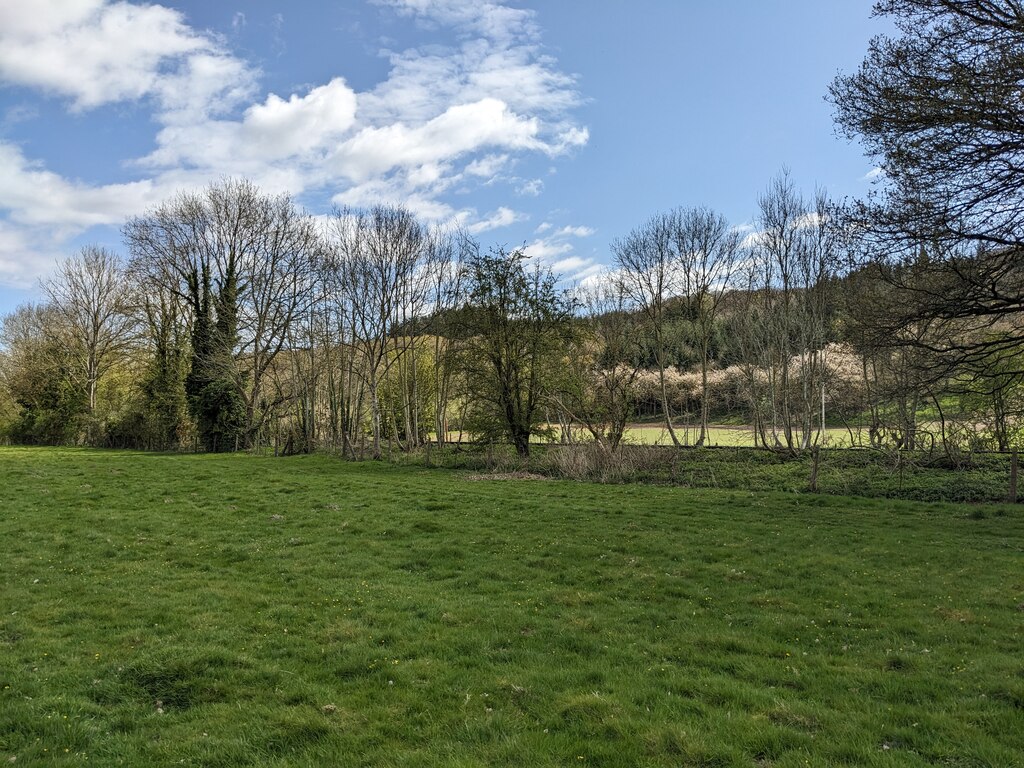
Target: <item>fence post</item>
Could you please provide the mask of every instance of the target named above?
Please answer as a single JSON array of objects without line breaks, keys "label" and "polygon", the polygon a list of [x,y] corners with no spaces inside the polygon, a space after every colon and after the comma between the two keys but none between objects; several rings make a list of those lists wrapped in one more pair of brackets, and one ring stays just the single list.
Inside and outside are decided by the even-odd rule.
[{"label": "fence post", "polygon": [[1011,454],[1010,469],[1010,483],[1008,499],[1009,503],[1017,503],[1018,465],[1018,453],[1015,449]]},{"label": "fence post", "polygon": [[818,476],[820,453],[820,446],[815,445],[812,450],[812,466],[809,484],[811,493],[816,493],[818,490],[817,480]]}]

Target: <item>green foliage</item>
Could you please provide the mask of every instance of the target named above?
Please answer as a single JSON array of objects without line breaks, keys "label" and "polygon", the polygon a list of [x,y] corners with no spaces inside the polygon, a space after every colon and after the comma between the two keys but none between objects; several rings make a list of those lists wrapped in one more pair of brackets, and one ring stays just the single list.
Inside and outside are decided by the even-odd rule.
[{"label": "green foliage", "polygon": [[26,444],[64,445],[77,443],[88,409],[88,395],[81,383],[73,374],[73,364],[66,349],[47,333],[46,325],[54,319],[44,308],[22,307],[4,320],[4,339],[8,348],[4,360],[4,382],[12,418],[5,428],[8,437],[15,442]]},{"label": "green foliage", "polygon": [[469,293],[468,338],[463,350],[463,363],[472,406],[469,413],[469,428],[485,439],[503,438],[511,441],[521,456],[529,455],[531,435],[545,433],[542,423],[544,399],[550,390],[553,371],[568,351],[568,343],[573,337],[572,304],[556,287],[554,275],[538,266],[527,269],[525,255],[518,251],[510,253],[498,250],[488,254],[476,253],[468,262]]},{"label": "green foliage", "polygon": [[208,451],[229,451],[245,446],[247,418],[245,404],[233,351],[237,340],[237,274],[229,268],[216,293],[213,289],[208,269],[197,277],[196,301],[197,313],[193,322],[191,367],[185,381],[185,389],[191,413],[196,423],[203,446]]},{"label": "green foliage", "polygon": [[150,362],[147,375],[142,385],[142,411],[146,417],[145,430],[155,447],[166,449],[179,445],[188,428],[187,400],[184,385],[185,354],[182,349],[173,348],[157,351]]},{"label": "green foliage", "polygon": [[[378,393],[383,422],[383,433],[385,437],[394,437],[403,443],[410,441],[409,429],[414,418],[418,426],[417,443],[424,441],[433,429],[436,409],[436,387],[434,351],[428,336],[413,341],[415,345],[412,349],[400,350],[390,349],[387,353],[391,360],[387,373],[382,379]],[[395,362],[399,354],[402,358]]]},{"label": "green foliage", "polygon": [[87,414],[87,399],[80,390],[62,387],[58,384],[47,392],[41,393],[43,401],[24,406],[7,429],[10,439],[16,443],[28,445],[67,445],[76,443],[81,431],[81,423]]},{"label": "green foliage", "polygon": [[0,620],[0,757],[17,765],[485,765],[490,766],[871,765],[875,766],[1016,765],[1024,749],[1020,663],[1022,513],[1017,507],[927,504],[786,494],[491,479],[470,473],[336,461],[325,457],[161,456],[77,450],[0,449],[0,477],[4,477],[4,610]]},{"label": "green foliage", "polygon": [[[428,458],[432,467],[523,472],[547,477],[638,486],[645,484],[669,485],[692,489],[714,489],[761,493],[779,492],[809,494],[813,457],[810,453],[797,455],[747,447],[689,448],[679,449],[668,446],[622,444],[616,452],[590,442],[572,445],[536,444],[527,461],[516,456],[510,446],[483,449],[433,450]],[[1008,497],[1010,478],[1010,456],[1005,454],[975,454],[952,460],[943,453],[857,449],[821,449],[816,494],[910,500],[926,502],[999,503]],[[412,456],[407,460],[415,465],[423,460],[423,456]]]},{"label": "green foliage", "polygon": [[[1022,366],[1024,354],[999,350],[990,353],[979,361],[977,374],[970,376],[962,376],[960,381],[954,381],[951,388],[958,393],[958,408],[969,417],[975,444],[980,447],[1005,451],[1021,445],[1021,438],[1024,433],[1024,376]],[[1008,333],[989,335],[990,342],[1015,350],[1020,346]]]},{"label": "green foliage", "polygon": [[206,449],[214,452],[235,450],[240,447],[240,441],[244,434],[246,419],[244,400],[232,378],[224,375],[211,377],[200,389],[193,402],[193,407],[199,423],[202,437]]},{"label": "green foliage", "polygon": [[187,443],[190,429],[188,406],[184,383],[187,363],[187,352],[167,338],[159,340],[139,379],[126,389],[130,394],[130,399],[119,418],[114,420],[107,428],[106,445],[164,451],[175,449]]}]

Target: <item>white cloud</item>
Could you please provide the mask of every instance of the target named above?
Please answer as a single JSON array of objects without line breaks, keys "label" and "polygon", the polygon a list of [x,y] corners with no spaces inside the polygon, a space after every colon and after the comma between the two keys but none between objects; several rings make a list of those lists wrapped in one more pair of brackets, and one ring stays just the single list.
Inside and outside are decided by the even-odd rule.
[{"label": "white cloud", "polygon": [[431,223],[442,223],[450,221],[464,221],[472,215],[472,210],[457,211],[448,204],[438,199],[433,189],[417,190],[408,177],[401,173],[387,178],[375,179],[363,184],[352,186],[333,196],[332,203],[342,207],[367,207],[380,203],[399,202],[419,218]]},{"label": "white cloud", "polygon": [[740,248],[746,250],[760,245],[766,241],[765,234],[763,231],[752,231],[743,238],[740,243]]},{"label": "white cloud", "polygon": [[488,98],[475,103],[451,106],[435,118],[417,127],[411,127],[399,122],[380,127],[368,127],[340,146],[329,159],[335,170],[357,183],[390,171],[399,166],[410,167],[460,156],[467,153],[493,147],[521,150],[537,150],[544,146],[537,136],[540,127],[536,118],[525,118],[512,113],[502,101]]},{"label": "white cloud", "polygon": [[594,259],[577,254],[571,240],[588,237],[595,233],[595,229],[584,226],[564,226],[554,231],[550,222],[543,222],[535,232],[539,237],[525,247],[524,251],[529,258],[536,258],[550,265],[553,271],[568,280],[577,282],[600,270]]},{"label": "white cloud", "polygon": [[523,181],[516,189],[516,193],[522,196],[530,196],[535,197],[540,195],[543,190],[544,184],[541,179],[533,179],[531,180]]},{"label": "white cloud", "polygon": [[[562,155],[586,143],[588,130],[572,122],[570,111],[581,103],[573,75],[563,73],[541,47],[534,11],[466,0],[385,0],[379,3],[426,26],[451,27],[459,41],[453,46],[430,45],[388,54],[389,76],[369,90],[356,93],[341,76],[285,96],[269,92],[255,99],[259,70],[227,49],[227,39],[190,27],[181,12],[156,4],[137,4],[120,0],[0,0],[0,82],[58,95],[76,112],[119,102],[142,102],[157,126],[153,151],[143,157],[122,159],[137,180],[114,184],[66,178],[0,139],[0,226],[4,226],[4,253],[37,249],[52,264],[52,252],[93,225],[115,225],[183,188],[194,188],[227,175],[244,175],[271,192],[326,193],[340,206],[398,201],[428,220],[474,220],[476,211],[451,207],[444,195],[483,184],[508,183],[519,195],[541,195],[543,181],[501,177],[523,154]],[[524,217],[505,205],[471,224],[479,233],[513,223]],[[535,249],[553,255],[566,252],[563,239]],[[247,23],[241,11],[229,22],[236,32]],[[0,282],[15,280],[9,268],[0,266]],[[39,227],[51,227],[52,237],[41,235]]]},{"label": "white cloud", "polygon": [[572,149],[583,146],[589,141],[589,130],[584,127],[582,128],[574,126],[563,126],[558,132],[556,141],[549,145],[548,152],[551,155],[558,155],[566,152]]},{"label": "white cloud", "polygon": [[875,167],[867,173],[860,179],[863,181],[872,181],[878,178],[885,176],[885,170],[879,166]]},{"label": "white cloud", "polygon": [[51,231],[42,228],[30,229],[23,227],[12,227],[0,219],[0,283],[22,289],[28,289],[34,287],[40,275],[52,268],[66,254],[62,254],[59,244]]},{"label": "white cloud", "polygon": [[168,72],[181,74],[188,71],[193,57],[228,58],[215,40],[190,28],[180,12],[158,5],[136,5],[126,2],[105,3],[101,0],[35,0],[31,4],[14,0],[1,0],[0,5],[0,81],[39,89],[70,98],[76,109],[90,109],[107,103],[137,99],[149,95],[170,96],[162,86],[168,81]]},{"label": "white cloud", "polygon": [[[498,3],[469,0],[378,0],[381,4],[423,21],[455,28],[464,39],[457,47],[433,47],[388,53],[392,70],[387,80],[367,94],[361,105],[367,116],[376,119],[428,119],[438,99],[451,103],[468,103],[491,97],[503,101],[512,111],[535,113],[560,118],[583,101],[575,88],[575,77],[557,70],[555,60],[543,53],[539,43],[539,33],[532,10],[508,8]],[[587,129],[562,120],[551,124],[550,131],[554,140],[547,145],[550,152],[557,154],[587,142]]]},{"label": "white cloud", "polygon": [[523,248],[523,251],[528,258],[534,258],[545,261],[549,261],[555,257],[561,256],[573,250],[572,244],[541,238],[534,241]]},{"label": "white cloud", "polygon": [[494,2],[467,0],[377,0],[378,4],[391,7],[403,15],[414,16],[424,21],[437,22],[463,30],[467,34],[478,34],[496,41],[508,41],[517,37],[536,38],[538,33],[534,20],[534,11],[510,8]]},{"label": "white cloud", "polygon": [[470,175],[490,179],[496,176],[502,169],[508,165],[510,156],[506,154],[488,155],[473,161],[467,165],[465,172]]},{"label": "white cloud", "polygon": [[157,89],[161,108],[157,116],[158,121],[167,125],[199,123],[213,116],[227,114],[239,105],[245,103],[253,94],[258,73],[240,60],[224,54],[203,52],[189,57],[177,71],[161,76]]},{"label": "white cloud", "polygon": [[223,171],[246,173],[252,164],[265,165],[275,161],[303,156],[309,159],[333,145],[355,124],[356,95],[341,78],[335,78],[325,85],[314,88],[303,96],[292,94],[288,100],[271,93],[264,102],[250,106],[239,121],[212,120],[169,125],[158,134],[158,149],[142,161],[146,166],[165,167],[181,164]]},{"label": "white cloud", "polygon": [[528,218],[527,215],[513,210],[507,207],[502,206],[492,213],[486,218],[469,225],[467,228],[471,234],[478,234],[498,228],[505,227]]},{"label": "white cloud", "polygon": [[575,272],[572,279],[581,285],[594,279],[600,275],[604,274],[607,268],[603,265],[590,262],[589,265]]},{"label": "white cloud", "polygon": [[69,231],[79,230],[95,225],[120,223],[125,216],[138,211],[159,199],[153,197],[154,183],[150,180],[124,184],[115,184],[96,187],[69,181],[37,164],[28,162],[18,148],[8,143],[0,143],[0,209],[11,210],[10,220],[16,223],[34,226],[44,225]]},{"label": "white cloud", "polygon": [[21,123],[30,121],[36,119],[39,115],[38,109],[33,106],[25,104],[19,104],[6,109],[0,119],[0,132],[6,131]]},{"label": "white cloud", "polygon": [[591,227],[581,226],[567,226],[560,229],[555,233],[558,236],[584,238],[592,235],[597,231]]},{"label": "white cloud", "polygon": [[552,265],[552,269],[557,273],[565,274],[566,273],[575,273],[591,264],[591,260],[574,255],[557,261]]}]

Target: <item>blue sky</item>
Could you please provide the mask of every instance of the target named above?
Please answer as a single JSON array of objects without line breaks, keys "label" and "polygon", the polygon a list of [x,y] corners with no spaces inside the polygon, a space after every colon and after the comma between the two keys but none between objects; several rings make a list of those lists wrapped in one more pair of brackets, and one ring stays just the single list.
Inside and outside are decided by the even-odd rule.
[{"label": "blue sky", "polygon": [[708,205],[740,227],[753,219],[758,194],[783,166],[808,193],[817,185],[838,197],[865,195],[872,166],[858,146],[836,137],[824,95],[834,74],[857,67],[872,35],[888,29],[870,16],[871,0],[738,0],[716,3],[676,0],[527,0],[506,3],[463,0],[141,2],[100,0],[0,0],[0,313],[38,296],[37,281],[85,243],[120,247],[119,224],[179,190],[199,187],[225,176],[249,176],[270,192],[288,191],[312,213],[328,213],[332,206],[402,202],[430,221],[457,221],[487,245],[523,246],[571,280],[586,279],[610,260],[610,243],[654,214],[678,206]]}]

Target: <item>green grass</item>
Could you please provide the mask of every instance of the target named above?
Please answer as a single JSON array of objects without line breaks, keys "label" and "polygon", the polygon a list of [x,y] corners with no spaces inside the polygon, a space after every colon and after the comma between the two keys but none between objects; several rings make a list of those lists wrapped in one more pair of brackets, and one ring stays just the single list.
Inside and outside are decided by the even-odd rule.
[{"label": "green grass", "polygon": [[[524,471],[557,478],[618,483],[670,484],[684,488],[728,489],[736,491],[810,493],[814,454],[809,450],[792,455],[780,451],[746,448],[679,448],[626,444],[613,456],[589,443],[574,445],[541,445],[534,447],[528,460],[519,459],[510,446],[454,446],[394,455],[395,462],[482,471]],[[1000,503],[1010,497],[1011,459],[1007,454],[979,453],[964,457],[959,467],[942,453],[823,448],[819,454],[816,492],[828,495],[875,497],[933,502]],[[1018,498],[1024,498],[1024,488],[1018,487]]]},{"label": "green grass", "polygon": [[661,487],[483,480],[448,470],[345,463],[323,457],[172,456],[65,450],[0,449],[0,569],[0,758],[19,765],[746,766],[1010,766],[1024,755],[1024,552],[1024,520],[1019,509]]}]

